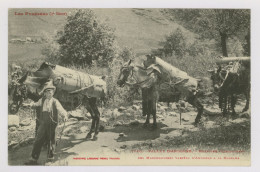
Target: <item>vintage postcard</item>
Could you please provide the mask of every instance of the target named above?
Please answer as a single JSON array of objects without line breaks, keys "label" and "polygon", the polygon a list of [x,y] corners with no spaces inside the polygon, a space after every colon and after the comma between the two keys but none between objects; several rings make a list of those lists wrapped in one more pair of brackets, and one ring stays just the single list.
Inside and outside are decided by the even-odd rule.
[{"label": "vintage postcard", "polygon": [[251,15],[252,9],[190,8],[8,8],[8,64],[8,122],[8,166],[15,166],[158,166],[251,166],[251,58]]}]

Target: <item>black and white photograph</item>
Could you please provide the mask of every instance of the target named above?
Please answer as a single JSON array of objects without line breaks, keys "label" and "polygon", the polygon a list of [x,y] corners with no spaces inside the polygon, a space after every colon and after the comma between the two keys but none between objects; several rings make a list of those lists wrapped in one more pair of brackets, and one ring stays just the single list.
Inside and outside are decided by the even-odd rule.
[{"label": "black and white photograph", "polygon": [[7,21],[6,44],[8,48],[7,67],[8,82],[7,111],[6,130],[7,153],[6,157],[8,166],[163,166],[214,166],[251,167],[252,146],[252,116],[258,113],[251,113],[251,103],[252,87],[251,61],[256,53],[252,55],[252,10],[248,8],[121,8],[16,8],[8,7]]}]

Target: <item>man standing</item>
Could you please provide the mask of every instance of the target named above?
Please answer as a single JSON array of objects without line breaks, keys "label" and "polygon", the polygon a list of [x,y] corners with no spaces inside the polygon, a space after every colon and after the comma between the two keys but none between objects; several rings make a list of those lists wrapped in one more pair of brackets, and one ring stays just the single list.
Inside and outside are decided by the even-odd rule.
[{"label": "man standing", "polygon": [[44,95],[43,96],[39,101],[35,103],[33,102],[29,104],[24,105],[26,106],[30,106],[34,108],[39,107],[40,107],[40,112],[39,123],[40,123],[35,140],[31,156],[32,156],[30,160],[24,164],[27,165],[36,165],[38,159],[40,155],[41,149],[44,143],[47,141],[48,148],[47,149],[47,154],[48,160],[52,160],[54,159],[55,139],[55,132],[58,122],[58,115],[61,115],[66,122],[67,118],[67,113],[57,99],[53,98],[54,93],[56,89],[55,85],[54,87],[49,81],[45,87],[44,87],[43,91]]}]

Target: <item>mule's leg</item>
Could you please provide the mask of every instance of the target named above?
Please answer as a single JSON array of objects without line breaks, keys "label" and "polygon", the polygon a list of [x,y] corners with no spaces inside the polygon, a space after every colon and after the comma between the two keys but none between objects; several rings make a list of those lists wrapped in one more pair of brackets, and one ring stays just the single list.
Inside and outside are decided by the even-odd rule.
[{"label": "mule's leg", "polygon": [[96,120],[93,109],[92,108],[90,105],[89,100],[88,98],[84,98],[83,101],[86,108],[91,115],[92,121],[91,128],[89,132],[86,137],[87,138],[91,138],[91,134],[95,131],[95,125],[96,121],[95,123]]},{"label": "mule's leg", "polygon": [[219,108],[220,108],[223,115],[224,117],[226,113],[226,109],[227,97],[224,93],[224,91],[220,90],[218,94],[219,102]]},{"label": "mule's leg", "polygon": [[146,120],[144,124],[144,127],[147,127],[150,122],[150,112],[149,108],[148,95],[148,90],[147,88],[143,88],[142,91],[142,108],[143,116],[147,115]]},{"label": "mule's leg", "polygon": [[92,98],[90,104],[95,116],[95,133],[94,138],[96,138],[97,134],[98,136],[99,130],[100,115],[100,113],[97,106],[96,102],[97,100],[96,98]]},{"label": "mule's leg", "polygon": [[237,115],[235,111],[235,106],[237,98],[236,95],[231,95],[231,102],[232,116],[233,116]]},{"label": "mule's leg", "polygon": [[153,116],[153,127],[154,129],[157,128],[156,115],[156,98],[154,97],[150,102],[150,107],[151,111],[150,111]]},{"label": "mule's leg", "polygon": [[145,116],[149,113],[147,113],[148,111],[148,103],[147,100],[148,102],[147,95],[148,97],[147,93],[147,89],[143,88],[142,91],[142,115]]},{"label": "mule's leg", "polygon": [[242,112],[244,112],[248,110],[249,109],[249,105],[250,93],[249,89],[245,92],[246,100],[246,105],[243,110]]},{"label": "mule's leg", "polygon": [[188,103],[189,103],[195,107],[197,108],[198,113],[195,119],[195,125],[196,125],[200,122],[201,116],[203,113],[203,106],[199,101],[195,95],[192,96],[187,99]]}]

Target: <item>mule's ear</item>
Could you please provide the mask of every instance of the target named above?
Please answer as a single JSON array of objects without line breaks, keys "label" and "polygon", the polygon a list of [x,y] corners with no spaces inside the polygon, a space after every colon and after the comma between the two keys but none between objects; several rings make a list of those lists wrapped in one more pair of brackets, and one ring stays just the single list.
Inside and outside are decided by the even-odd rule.
[{"label": "mule's ear", "polygon": [[23,84],[25,80],[26,80],[29,73],[28,71],[18,82],[21,84],[22,82]]},{"label": "mule's ear", "polygon": [[128,67],[132,62],[131,58],[128,62]]},{"label": "mule's ear", "polygon": [[184,79],[180,81],[175,83],[174,85],[176,86],[184,84],[188,82],[190,80],[188,79]]}]

